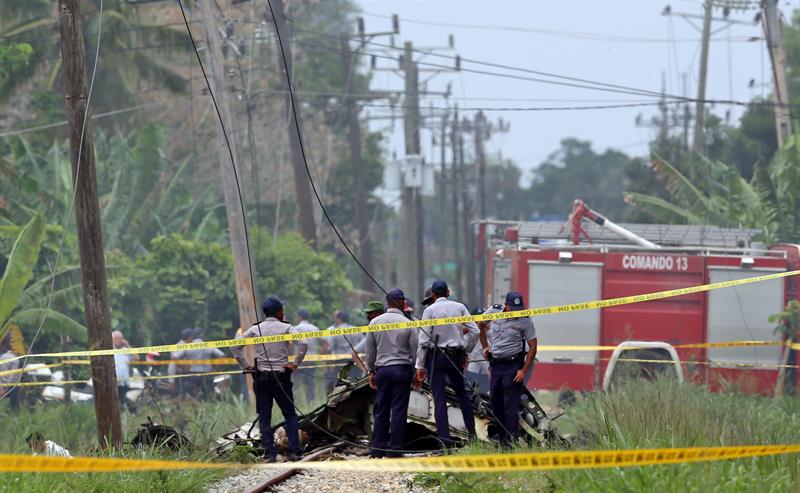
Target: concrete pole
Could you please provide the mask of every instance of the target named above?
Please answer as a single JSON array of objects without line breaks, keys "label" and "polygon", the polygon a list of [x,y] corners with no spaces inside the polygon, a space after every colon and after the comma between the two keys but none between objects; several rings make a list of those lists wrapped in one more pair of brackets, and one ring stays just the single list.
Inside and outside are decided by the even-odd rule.
[{"label": "concrete pole", "polygon": [[[401,271],[397,274],[400,286],[411,291],[415,299],[424,292],[423,284],[424,280],[424,257],[422,253],[422,234],[423,230],[421,204],[421,200],[416,190],[404,186],[402,193],[402,207],[401,211],[403,228],[402,232]],[[405,155],[420,155],[420,118],[418,80],[418,66],[413,60],[413,47],[411,42],[406,42],[404,49],[403,69],[405,77],[404,119]]]},{"label": "concrete pole", "polygon": [[764,0],[763,5],[764,13],[762,17],[764,30],[772,66],[774,87],[773,91],[774,109],[778,147],[782,146],[784,141],[792,134],[790,110],[788,104],[790,100],[786,69],[786,56],[783,39],[782,28],[778,8],[778,0]]},{"label": "concrete pole", "polygon": [[[706,87],[708,66],[712,12],[713,8],[709,0],[704,3],[704,14],[701,51],[696,109],[694,135],[692,146],[692,151],[700,153],[704,151],[704,127]],[[692,166],[691,173],[692,178],[696,178],[696,172]]]}]

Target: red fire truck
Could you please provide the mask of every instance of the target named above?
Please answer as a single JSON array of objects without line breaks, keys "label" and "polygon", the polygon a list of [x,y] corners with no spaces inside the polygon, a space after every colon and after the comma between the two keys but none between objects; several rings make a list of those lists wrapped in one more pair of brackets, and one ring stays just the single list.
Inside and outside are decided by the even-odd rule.
[{"label": "red fire truck", "polygon": [[[752,240],[759,230],[733,229],[695,225],[615,224],[577,200],[567,223],[482,221],[479,225],[479,239],[485,249],[486,280],[485,303],[501,302],[507,290],[522,291],[530,308],[619,297],[756,276],[774,272],[800,269],[800,246],[792,244],[765,245]],[[792,277],[648,302],[538,317],[534,320],[541,345],[615,345],[628,340],[655,341],[677,344],[751,340],[778,340],[767,317],[783,310],[787,300],[798,299],[798,278]],[[775,385],[778,369],[762,367],[781,363],[781,346],[677,350],[688,371],[687,378],[717,388],[725,382],[734,382],[747,392],[771,393]],[[540,389],[584,391],[599,387],[611,351],[541,352],[529,386]]]}]

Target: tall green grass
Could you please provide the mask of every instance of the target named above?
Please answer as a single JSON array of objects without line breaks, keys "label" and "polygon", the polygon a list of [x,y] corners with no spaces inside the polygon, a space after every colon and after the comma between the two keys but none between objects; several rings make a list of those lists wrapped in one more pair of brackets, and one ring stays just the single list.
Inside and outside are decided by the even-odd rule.
[{"label": "tall green grass", "polygon": [[[575,448],[596,449],[612,449],[800,443],[800,397],[769,398],[741,394],[732,389],[724,393],[709,393],[704,388],[690,384],[679,384],[669,379],[655,382],[631,381],[617,387],[609,393],[593,393],[569,410],[566,416],[557,421],[561,426],[575,431]],[[439,485],[442,492],[570,491],[635,492],[645,491],[704,492],[756,491],[760,493],[800,491],[800,456],[791,455],[690,464],[623,468],[502,474],[424,475],[417,480]],[[473,446],[459,453],[479,453],[488,451],[486,446]]]},{"label": "tall green grass", "polygon": [[[0,428],[0,452],[31,454],[24,440],[32,431],[39,431],[48,439],[68,448],[74,456],[84,455],[200,461],[215,460],[210,450],[218,436],[254,419],[255,414],[251,406],[238,400],[230,399],[221,401],[167,400],[140,404],[135,414],[123,412],[123,424],[126,446],[122,452],[103,452],[98,450],[93,404],[42,403],[14,414],[10,412],[5,402],[0,402],[0,414],[3,418]],[[34,493],[71,492],[155,493],[166,492],[188,492],[203,491],[208,483],[230,473],[218,470],[192,470],[186,471],[83,474],[58,474],[50,473],[0,474],[0,492],[30,492]],[[132,448],[129,444],[140,424],[145,423],[148,416],[157,422],[176,427],[190,436],[195,446],[192,451],[177,453],[157,448],[142,450]]]}]

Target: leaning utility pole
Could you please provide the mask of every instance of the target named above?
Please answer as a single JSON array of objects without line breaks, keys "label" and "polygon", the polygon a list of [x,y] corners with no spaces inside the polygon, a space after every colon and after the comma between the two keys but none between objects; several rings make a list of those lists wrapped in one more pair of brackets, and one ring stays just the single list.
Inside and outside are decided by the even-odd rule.
[{"label": "leaning utility pole", "polygon": [[[403,229],[402,233],[403,243],[401,270],[398,274],[401,286],[410,287],[412,292],[419,296],[424,290],[424,258],[422,240],[424,228],[421,207],[421,198],[417,188],[404,186],[402,193],[402,201]],[[413,47],[411,42],[405,42],[404,49],[403,68],[405,81],[404,114],[405,156],[419,156],[421,152],[420,135],[419,78],[418,66],[413,57]]]},{"label": "leaning utility pole", "polygon": [[286,66],[287,72],[285,77],[281,78],[282,88],[287,94],[285,109],[287,114],[289,137],[298,212],[299,216],[301,233],[305,241],[316,249],[317,243],[316,228],[314,216],[314,208],[312,202],[312,193],[310,185],[310,177],[303,156],[303,152],[294,111],[292,111],[291,100],[289,93],[293,69],[293,58],[291,48],[291,32],[287,27],[284,0],[269,0],[273,8],[275,17],[276,27],[281,35],[283,53],[286,58]]},{"label": "leaning utility pole", "polygon": [[212,0],[198,0],[199,11],[204,31],[207,55],[206,59],[211,73],[213,85],[213,97],[218,109],[221,122],[217,129],[217,146],[230,242],[233,258],[236,293],[239,311],[239,323],[243,330],[257,322],[258,313],[254,300],[254,287],[248,250],[248,239],[245,233],[243,204],[240,200],[234,170],[233,156],[227,145],[225,130],[229,131],[233,128],[227,96],[225,88],[223,58],[220,39],[213,13]]},{"label": "leaning utility pole", "polygon": [[[106,275],[95,167],[88,101],[83,32],[78,0],[59,0],[58,6],[66,106],[70,137],[70,152],[73,178],[75,182],[75,211],[89,349],[112,349],[111,324],[107,293]],[[93,383],[98,440],[101,448],[106,448],[110,445],[117,449],[122,449],[123,438],[114,361],[114,356],[90,357]]]},{"label": "leaning utility pole", "polygon": [[774,87],[773,91],[774,109],[778,147],[782,146],[784,141],[792,134],[789,106],[789,89],[786,71],[786,55],[784,46],[782,29],[778,7],[778,0],[764,0],[762,18],[766,41],[768,46],[772,67]]},{"label": "leaning utility pole", "polygon": [[[712,9],[711,0],[704,1],[704,9],[701,51],[698,81],[698,89],[696,105],[694,136],[692,147],[693,152],[702,152],[704,148],[704,127],[705,107],[704,103],[705,99],[709,51],[711,33]],[[693,166],[690,173],[695,179],[696,173]]]}]

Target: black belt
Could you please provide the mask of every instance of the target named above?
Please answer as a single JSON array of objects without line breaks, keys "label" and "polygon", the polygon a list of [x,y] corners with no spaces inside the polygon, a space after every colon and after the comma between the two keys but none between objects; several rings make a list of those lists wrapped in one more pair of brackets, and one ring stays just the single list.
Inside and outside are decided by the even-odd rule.
[{"label": "black belt", "polygon": [[450,357],[457,356],[462,354],[466,354],[465,348],[461,346],[436,346],[431,349],[441,352]]},{"label": "black belt", "polygon": [[490,363],[503,363],[516,361],[524,359],[527,353],[519,353],[515,355],[506,357],[494,357],[490,352],[488,359]]}]

